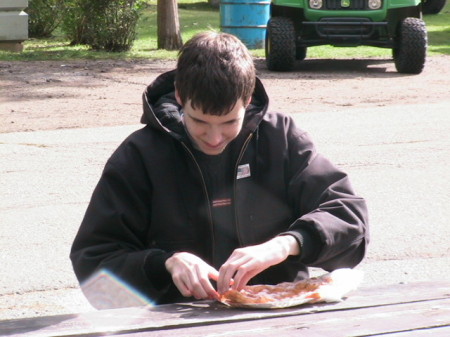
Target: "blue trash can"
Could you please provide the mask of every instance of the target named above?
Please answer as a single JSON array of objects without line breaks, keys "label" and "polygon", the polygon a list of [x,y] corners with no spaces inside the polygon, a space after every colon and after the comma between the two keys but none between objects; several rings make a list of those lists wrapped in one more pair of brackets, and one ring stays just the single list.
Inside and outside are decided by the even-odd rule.
[{"label": "blue trash can", "polygon": [[220,3],[220,17],[221,31],[235,35],[250,49],[255,49],[264,48],[266,29],[270,14],[270,1],[256,0],[222,0]]}]

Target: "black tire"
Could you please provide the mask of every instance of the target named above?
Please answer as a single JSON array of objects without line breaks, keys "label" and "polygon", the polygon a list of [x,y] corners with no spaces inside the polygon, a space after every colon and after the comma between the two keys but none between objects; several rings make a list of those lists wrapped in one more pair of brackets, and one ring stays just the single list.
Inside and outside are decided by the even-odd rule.
[{"label": "black tire", "polygon": [[393,51],[393,55],[397,71],[401,73],[418,74],[422,72],[425,63],[427,46],[427,33],[424,21],[420,19],[410,17],[403,20],[399,23],[397,35]]},{"label": "black tire", "polygon": [[438,14],[444,7],[446,3],[446,0],[426,0],[422,2],[422,10],[423,14]]},{"label": "black tire", "polygon": [[268,69],[274,71],[288,71],[293,69],[295,64],[296,54],[295,29],[293,23],[289,18],[281,17],[272,17],[268,23],[266,33],[265,50],[266,62]]},{"label": "black tire", "polygon": [[305,59],[307,55],[307,47],[297,47],[296,50],[296,60],[301,61]]}]

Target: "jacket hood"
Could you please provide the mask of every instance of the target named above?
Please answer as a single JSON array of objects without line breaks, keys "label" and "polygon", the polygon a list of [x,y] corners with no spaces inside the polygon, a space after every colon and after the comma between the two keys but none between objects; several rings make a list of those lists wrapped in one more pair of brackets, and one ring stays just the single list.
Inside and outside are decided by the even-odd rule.
[{"label": "jacket hood", "polygon": [[[179,140],[185,134],[180,112],[182,108],[177,102],[175,96],[175,86],[174,88],[176,69],[162,74],[155,79],[146,89],[143,94],[143,114],[140,121],[154,129],[168,133]],[[251,102],[247,108],[243,127],[243,131],[254,132],[267,111],[269,100],[263,85],[257,77]]]}]

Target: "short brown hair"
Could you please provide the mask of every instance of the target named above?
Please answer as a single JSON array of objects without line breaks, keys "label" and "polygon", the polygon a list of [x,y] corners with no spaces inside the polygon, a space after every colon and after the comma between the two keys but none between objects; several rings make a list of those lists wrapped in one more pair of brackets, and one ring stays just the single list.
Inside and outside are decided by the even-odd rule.
[{"label": "short brown hair", "polygon": [[189,40],[180,50],[177,65],[175,85],[182,104],[185,104],[190,98],[192,107],[202,109],[204,114],[215,115],[224,115],[231,111],[238,100],[242,99],[245,105],[254,91],[256,74],[253,60],[248,50],[240,40],[231,34],[215,32],[199,33]]}]

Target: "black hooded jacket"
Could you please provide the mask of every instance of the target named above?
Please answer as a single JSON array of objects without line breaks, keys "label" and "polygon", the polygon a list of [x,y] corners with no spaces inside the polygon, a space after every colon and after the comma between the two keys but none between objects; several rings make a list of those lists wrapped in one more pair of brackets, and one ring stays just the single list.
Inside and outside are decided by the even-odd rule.
[{"label": "black hooded jacket", "polygon": [[[130,135],[111,156],[95,189],[78,233],[73,244],[70,258],[79,281],[83,282],[98,271],[105,270],[127,283],[155,303],[166,303],[183,300],[163,263],[175,252],[191,252],[211,264],[216,253],[216,242],[221,239],[214,231],[209,198],[201,170],[193,154],[180,117],[180,107],[176,102],[174,94],[174,81],[175,71],[160,75],[143,94],[144,113],[141,120],[146,126]],[[290,234],[294,236],[301,246],[301,254],[270,268],[254,278],[251,283],[273,284],[307,277],[307,265],[329,270],[356,266],[364,257],[368,240],[367,209],[363,199],[355,195],[346,174],[337,168],[317,152],[308,134],[296,127],[291,117],[283,114],[267,112],[268,98],[261,83],[258,79],[251,103],[247,109],[243,128],[238,137],[229,144],[234,171],[233,202],[235,232],[240,247],[262,243],[278,235]],[[243,178],[238,173],[242,166],[251,169]]]}]

